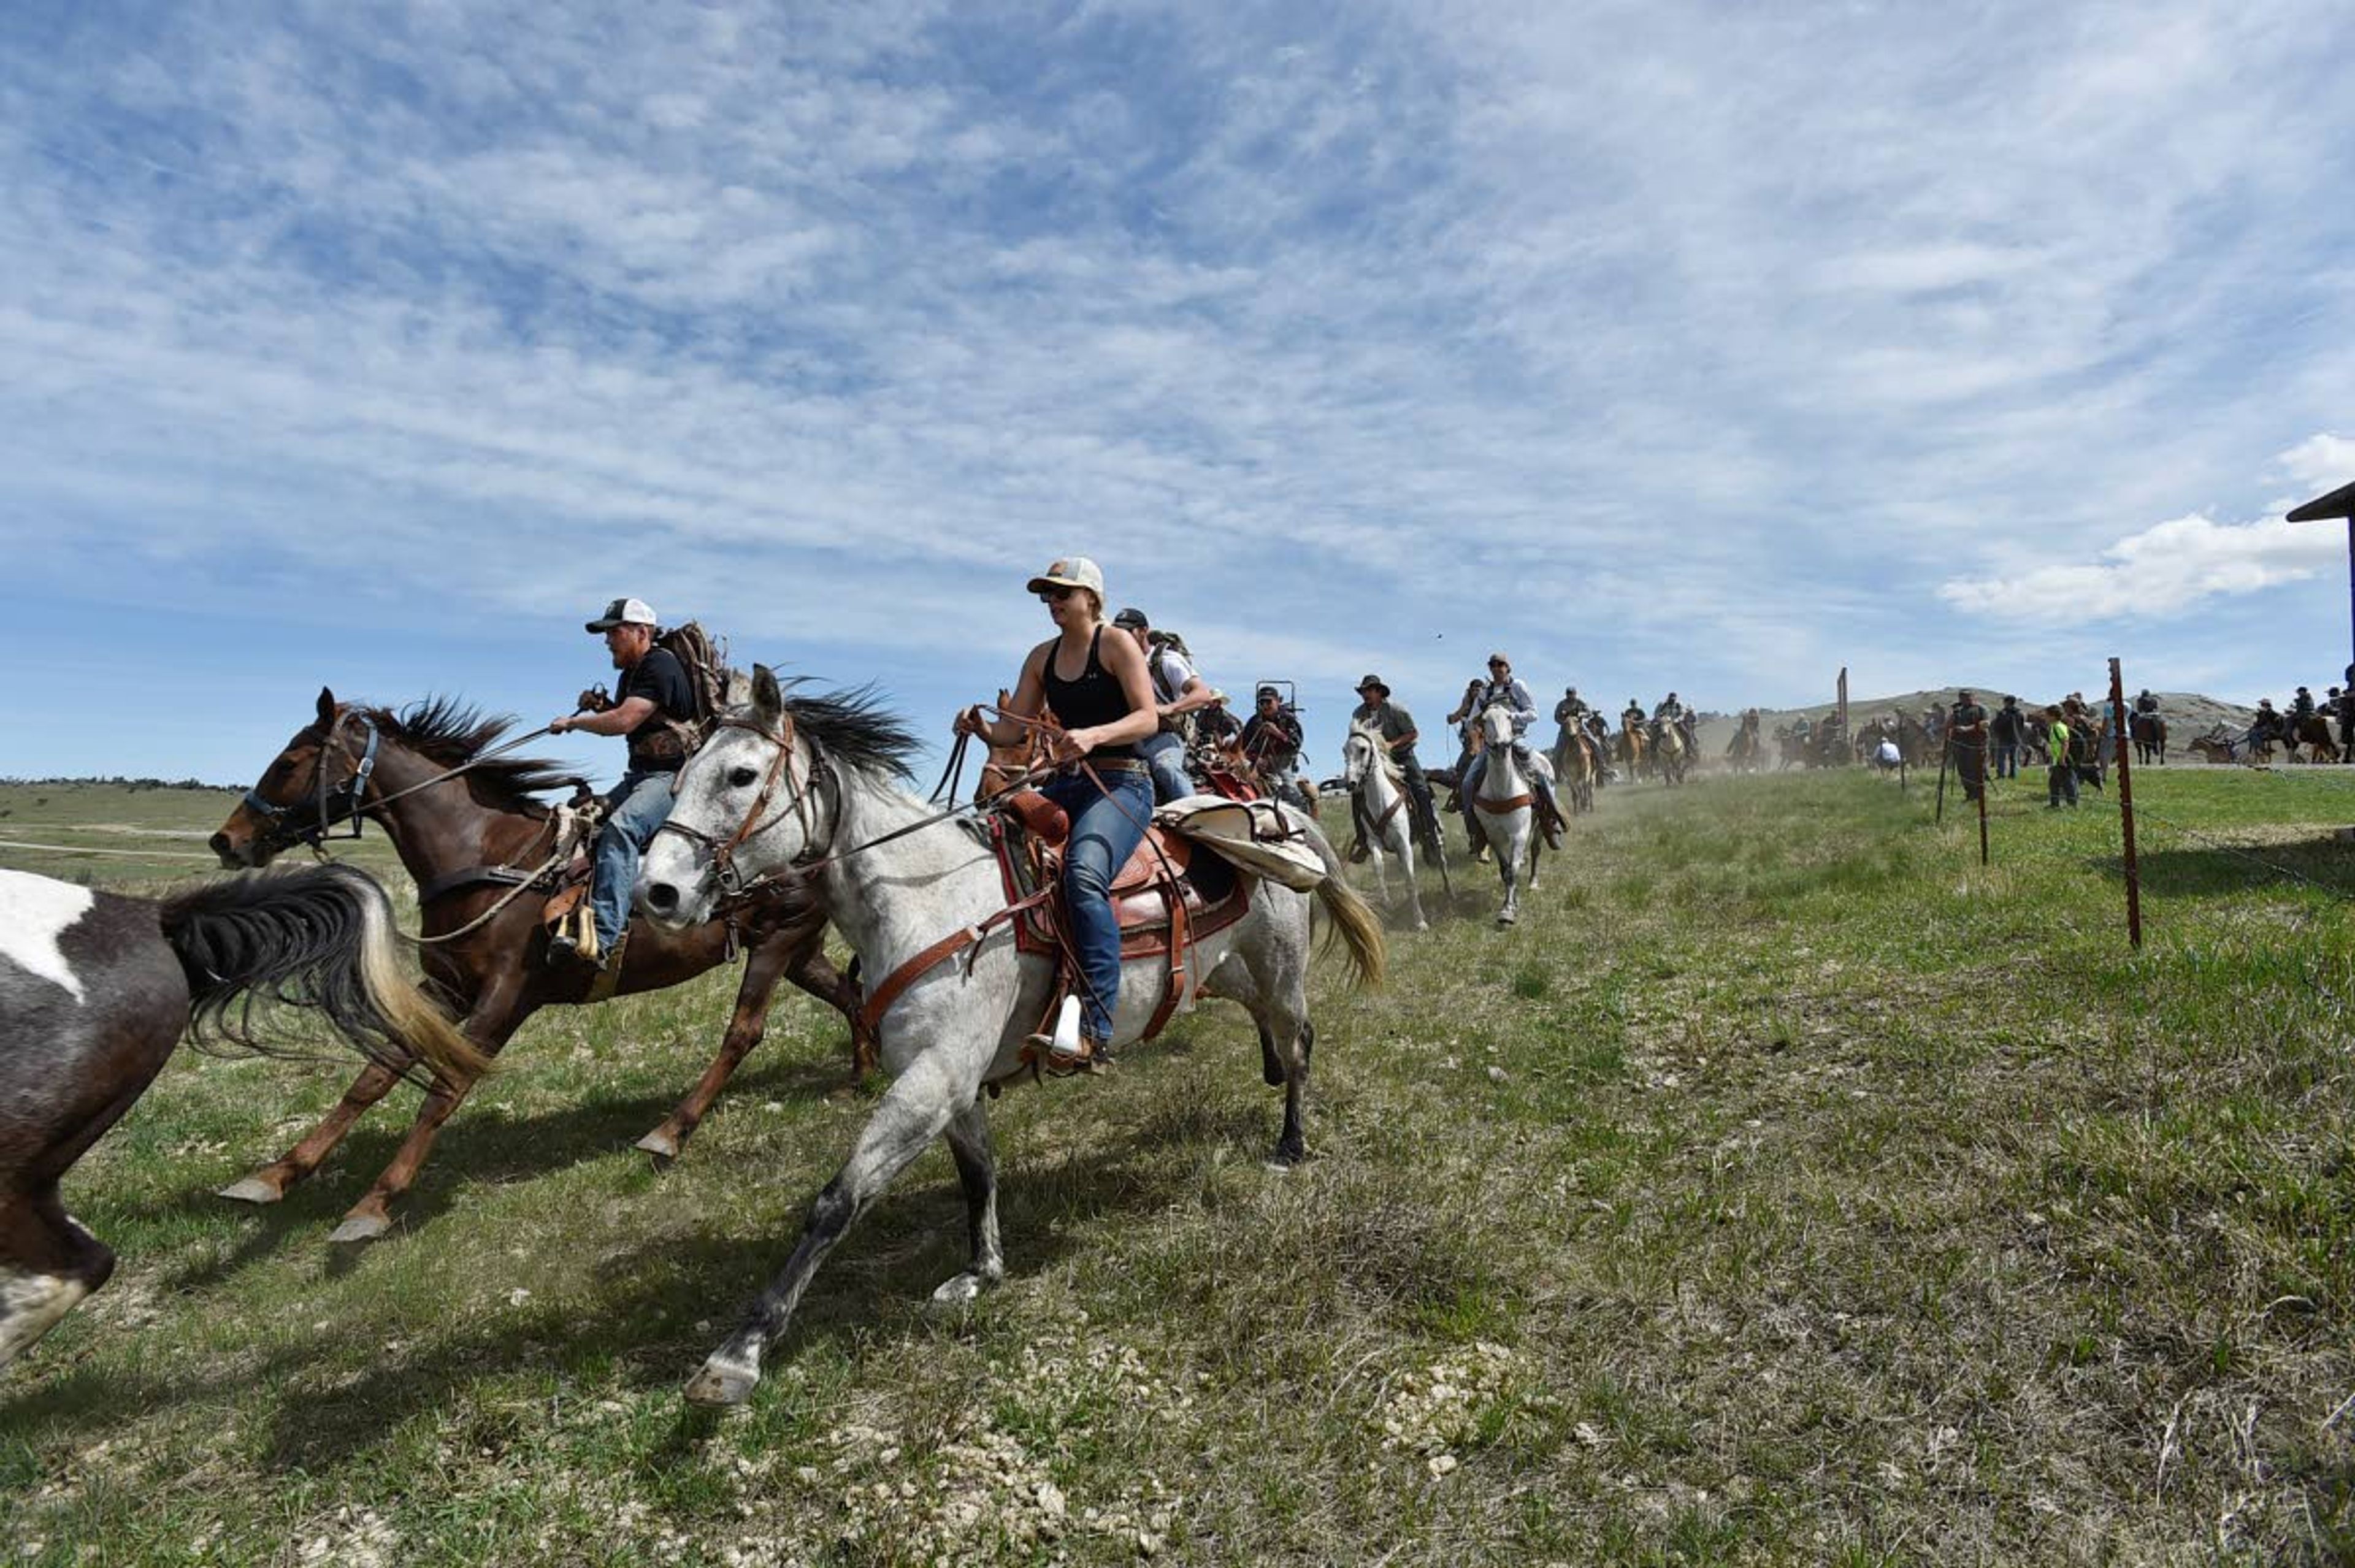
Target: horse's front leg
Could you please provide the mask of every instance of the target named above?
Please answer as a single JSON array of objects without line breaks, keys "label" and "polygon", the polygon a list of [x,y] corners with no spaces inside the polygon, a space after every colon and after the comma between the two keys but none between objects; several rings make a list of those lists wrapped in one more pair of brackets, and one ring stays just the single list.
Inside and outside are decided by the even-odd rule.
[{"label": "horse's front leg", "polygon": [[287,1189],[312,1175],[365,1113],[402,1080],[391,1066],[372,1063],[360,1072],[336,1107],[305,1136],[277,1160],[219,1190],[218,1196],[242,1202],[267,1204],[281,1201]]},{"label": "horse's front leg", "polygon": [[777,933],[751,950],[729,1025],[719,1051],[698,1082],[666,1120],[636,1142],[636,1147],[654,1156],[658,1165],[675,1159],[736,1069],[762,1039],[775,981],[802,947],[814,946],[822,936],[822,925],[814,933]]},{"label": "horse's front leg", "polygon": [[932,1295],[934,1304],[944,1307],[962,1307],[973,1301],[985,1289],[1002,1282],[1005,1271],[998,1231],[994,1150],[984,1102],[976,1099],[950,1120],[946,1131],[968,1210],[970,1260],[968,1269],[940,1285]]},{"label": "horse's front leg", "polygon": [[1499,926],[1514,924],[1518,916],[1518,856],[1511,851],[1510,841],[1507,840],[1508,848],[1498,850],[1497,859],[1504,891],[1504,901],[1496,919]]},{"label": "horse's front leg", "polygon": [[1411,824],[1401,827],[1395,850],[1406,886],[1411,915],[1415,931],[1427,931],[1428,925],[1421,901],[1412,843]]},{"label": "horse's front leg", "polygon": [[814,1200],[802,1233],[787,1263],[751,1308],[741,1328],[714,1351],[688,1382],[684,1392],[689,1402],[710,1406],[744,1403],[758,1382],[763,1352],[784,1330],[814,1273],[857,1219],[889,1185],[974,1099],[977,1083],[952,1083],[942,1063],[920,1060],[893,1083],[861,1134],[848,1161]]}]

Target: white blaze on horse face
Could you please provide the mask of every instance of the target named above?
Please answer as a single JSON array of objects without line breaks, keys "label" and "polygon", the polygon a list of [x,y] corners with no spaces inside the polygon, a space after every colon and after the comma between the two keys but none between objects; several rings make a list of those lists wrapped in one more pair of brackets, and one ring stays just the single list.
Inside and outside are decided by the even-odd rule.
[{"label": "white blaze on horse face", "polygon": [[96,898],[90,889],[30,873],[0,869],[0,953],[20,967],[69,991],[78,1003],[85,999],[84,987],[61,952],[59,939],[93,906]]}]

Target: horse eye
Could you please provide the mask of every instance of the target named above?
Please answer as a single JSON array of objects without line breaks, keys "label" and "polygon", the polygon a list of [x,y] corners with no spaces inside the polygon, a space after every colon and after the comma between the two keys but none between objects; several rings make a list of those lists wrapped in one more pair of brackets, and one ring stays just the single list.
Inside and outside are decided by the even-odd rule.
[{"label": "horse eye", "polygon": [[741,788],[749,787],[755,782],[757,775],[754,770],[749,767],[740,766],[730,771],[728,781],[732,787]]}]

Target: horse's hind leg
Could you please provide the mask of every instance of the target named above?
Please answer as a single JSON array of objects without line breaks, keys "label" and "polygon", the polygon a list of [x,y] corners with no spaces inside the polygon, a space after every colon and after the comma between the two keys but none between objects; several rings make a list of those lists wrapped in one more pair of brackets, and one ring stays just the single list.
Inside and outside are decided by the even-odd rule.
[{"label": "horse's hind leg", "polygon": [[635,1147],[654,1156],[658,1166],[676,1158],[736,1069],[762,1039],[774,985],[806,940],[776,938],[762,944],[750,951],[733,1011],[719,1051],[688,1094],[662,1124],[637,1141]]},{"label": "horse's hind leg", "polygon": [[946,1307],[969,1304],[984,1289],[1003,1281],[1004,1266],[997,1220],[994,1151],[984,1103],[977,1100],[950,1120],[945,1133],[958,1168],[961,1188],[967,1202],[970,1258],[968,1268],[934,1290],[932,1301]]},{"label": "horse's hind leg", "polygon": [[[410,1189],[441,1127],[473,1088],[472,1082],[453,1086],[437,1080],[429,1090],[410,1133],[393,1158],[368,1190],[330,1234],[330,1242],[349,1243],[376,1239],[390,1229],[389,1204]],[[481,997],[464,1023],[464,1032],[488,1054],[496,1055],[531,1009],[517,1005],[524,980],[518,972],[502,977]]]}]

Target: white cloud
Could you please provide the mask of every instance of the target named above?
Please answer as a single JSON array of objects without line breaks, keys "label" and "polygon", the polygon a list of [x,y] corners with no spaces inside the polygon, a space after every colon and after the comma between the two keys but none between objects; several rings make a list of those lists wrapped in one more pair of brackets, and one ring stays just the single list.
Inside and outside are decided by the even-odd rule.
[{"label": "white cloud", "polygon": [[2220,524],[2203,516],[2190,515],[2156,525],[2109,546],[2095,562],[2037,567],[2012,578],[1951,580],[1938,587],[1939,597],[1960,609],[2019,622],[2069,624],[2098,620],[2171,616],[2211,598],[2246,593],[2306,578],[2345,559],[2345,539],[2336,526],[2293,525],[2276,517],[2243,524]]}]

